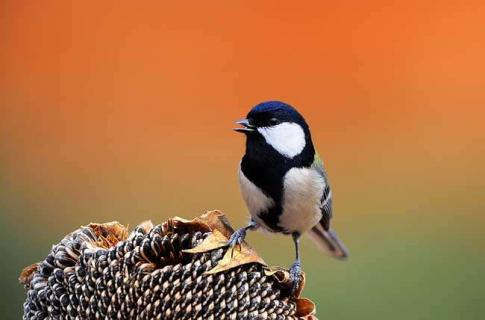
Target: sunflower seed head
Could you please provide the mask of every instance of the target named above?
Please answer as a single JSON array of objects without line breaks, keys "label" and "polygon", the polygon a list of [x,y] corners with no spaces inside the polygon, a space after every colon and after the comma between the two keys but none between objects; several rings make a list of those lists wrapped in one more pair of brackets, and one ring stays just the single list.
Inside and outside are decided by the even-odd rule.
[{"label": "sunflower seed head", "polygon": [[194,248],[211,234],[206,228],[188,227],[178,228],[176,223],[170,221],[161,225],[153,226],[149,223],[144,223],[128,235],[120,225],[113,227],[113,223],[105,224],[93,224],[79,229],[68,235],[58,244],[54,245],[49,255],[39,264],[26,268],[20,278],[27,290],[23,319],[299,319],[296,300],[275,277],[267,275],[263,265],[255,263],[244,264],[213,275],[205,272],[214,268],[223,257],[226,249],[221,248],[201,253],[187,253],[182,250]]}]

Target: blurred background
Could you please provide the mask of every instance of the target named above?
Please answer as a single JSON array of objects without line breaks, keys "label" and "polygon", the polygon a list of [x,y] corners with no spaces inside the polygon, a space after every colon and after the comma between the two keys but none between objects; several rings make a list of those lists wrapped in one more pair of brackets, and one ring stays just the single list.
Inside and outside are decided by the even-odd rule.
[{"label": "blurred background", "polygon": [[[2,319],[20,319],[25,292],[16,279],[22,268],[47,256],[51,245],[82,224],[117,220],[132,227],[149,218],[157,224],[175,215],[191,218],[215,207],[224,211],[236,228],[247,221],[246,209],[240,196],[236,172],[244,146],[243,137],[232,132],[235,120],[242,118],[253,105],[265,100],[280,99],[296,106],[308,118],[316,144],[328,168],[335,195],[335,227],[350,249],[351,259],[344,264],[322,255],[307,239],[303,244],[303,264],[309,280],[304,295],[316,301],[320,319],[482,319],[485,311],[485,238],[484,234],[485,142],[485,2],[479,1],[310,1],[298,4],[292,1],[22,1],[4,0],[0,2],[0,222],[1,275],[0,308]],[[288,266],[294,257],[290,238],[253,233],[247,239],[270,264]]]}]

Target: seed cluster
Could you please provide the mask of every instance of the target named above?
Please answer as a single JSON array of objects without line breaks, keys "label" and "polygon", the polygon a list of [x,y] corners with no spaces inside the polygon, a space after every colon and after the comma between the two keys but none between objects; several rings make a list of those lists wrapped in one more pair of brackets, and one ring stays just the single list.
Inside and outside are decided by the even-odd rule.
[{"label": "seed cluster", "polygon": [[297,319],[295,302],[272,276],[266,276],[262,266],[258,264],[245,264],[226,271],[214,274],[204,274],[211,269],[222,259],[225,249],[218,249],[205,253],[191,254],[181,251],[198,246],[210,233],[178,229],[168,223],[149,228],[137,227],[126,239],[109,246],[99,246],[100,241],[107,235],[100,234],[91,227],[83,227],[65,237],[39,265],[26,285],[28,290],[23,319]]}]

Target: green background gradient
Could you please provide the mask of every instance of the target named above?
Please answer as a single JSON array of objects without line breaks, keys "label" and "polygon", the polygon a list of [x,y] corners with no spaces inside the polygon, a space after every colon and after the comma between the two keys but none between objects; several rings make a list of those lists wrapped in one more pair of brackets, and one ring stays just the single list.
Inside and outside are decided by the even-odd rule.
[{"label": "green background gradient", "polygon": [[[0,224],[1,268],[0,319],[20,319],[25,292],[16,280],[22,268],[45,257],[51,245],[82,224],[115,220],[132,227],[148,218],[157,224],[175,215],[190,218],[210,209],[224,210],[235,227],[246,223],[246,210],[240,196],[236,172],[244,146],[242,137],[232,132],[233,122],[243,117],[252,105],[267,99],[280,99],[295,105],[308,119],[316,145],[328,168],[335,195],[335,228],[350,250],[350,260],[343,263],[324,256],[308,239],[303,241],[303,264],[308,280],[304,295],[316,302],[319,319],[482,319],[485,312],[485,203],[485,131],[483,123],[485,112],[485,4],[481,2],[381,1],[313,2],[297,5],[292,2],[222,1],[143,2],[99,1],[1,1],[0,6]],[[289,266],[294,254],[290,238],[254,233],[247,238],[269,264]]]}]

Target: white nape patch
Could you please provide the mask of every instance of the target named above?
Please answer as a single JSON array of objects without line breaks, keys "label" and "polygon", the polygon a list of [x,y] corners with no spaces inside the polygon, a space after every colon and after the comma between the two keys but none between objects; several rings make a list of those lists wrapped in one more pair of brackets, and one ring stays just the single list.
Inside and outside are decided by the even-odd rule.
[{"label": "white nape patch", "polygon": [[257,129],[263,136],[268,144],[270,145],[281,154],[289,158],[292,158],[301,153],[304,148],[306,144],[305,138],[305,134],[303,128],[299,124],[295,123],[288,122],[284,122],[279,124],[275,126],[267,127],[262,127]]},{"label": "white nape patch", "polygon": [[274,200],[270,197],[266,196],[263,191],[248,179],[240,169],[239,173],[240,185],[242,195],[248,209],[253,219],[261,226],[268,230],[271,229],[267,228],[264,222],[259,216],[260,213],[265,211],[274,205]]},{"label": "white nape patch", "polygon": [[315,170],[311,168],[292,168],[286,174],[284,179],[283,212],[280,217],[279,226],[290,232],[298,232],[301,234],[313,228],[319,222],[322,217],[321,208],[321,199],[326,184],[324,178]]}]

